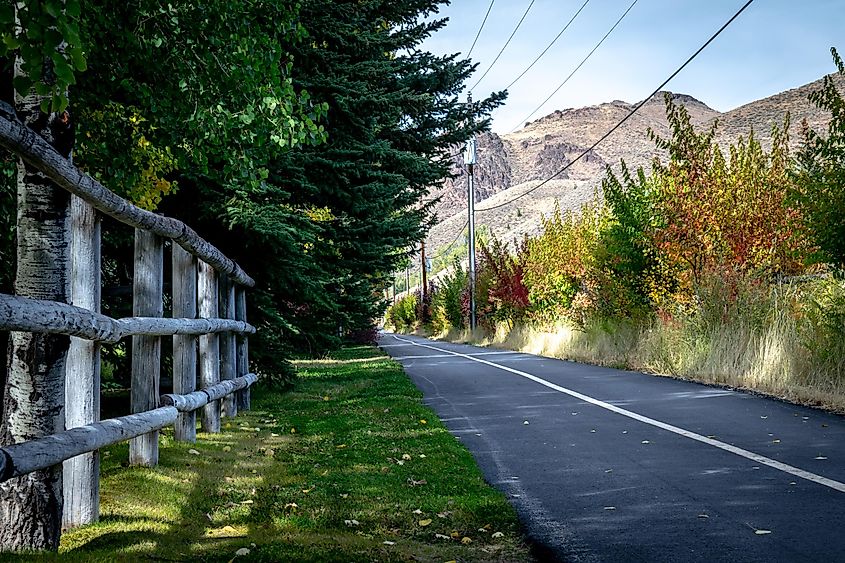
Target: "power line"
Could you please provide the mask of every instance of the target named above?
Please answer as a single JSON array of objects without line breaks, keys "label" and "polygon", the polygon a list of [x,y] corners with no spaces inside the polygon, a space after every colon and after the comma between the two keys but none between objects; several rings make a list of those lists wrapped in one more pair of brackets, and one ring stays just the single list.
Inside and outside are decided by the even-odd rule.
[{"label": "power line", "polygon": [[535,114],[557,93],[588,60],[617,27],[637,3],[639,0],[634,0],[619,18],[610,29],[585,57],[556,89],[527,116],[516,125],[510,132],[512,132],[519,128],[520,124],[525,123]]},{"label": "power line", "polygon": [[531,64],[522,71],[509,85],[504,88],[508,90],[518,81],[541,59],[566,31],[590,1],[591,0],[585,0],[585,1],[578,10],[549,44],[531,63]]},{"label": "power line", "polygon": [[470,89],[471,93],[487,75],[494,66],[522,24],[534,3],[535,3],[535,0],[531,0],[527,8],[510,36],[493,61],[484,73]]},{"label": "power line", "polygon": [[471,55],[483,29],[494,4],[496,0],[491,0],[491,1],[480,27],[467,54],[465,58],[469,59]]},{"label": "power line", "polygon": [[641,108],[646,102],[657,94],[708,46],[737,18],[751,5],[754,0],[748,0],[745,4],[700,47],[679,67],[648,96],[640,102],[621,120],[595,142],[562,168],[536,186],[510,200],[494,206],[475,210],[479,213],[493,210],[510,204],[535,191],[564,172],[604,141]]},{"label": "power line", "polygon": [[437,259],[447,254],[458,241],[463,233],[465,228],[468,226],[468,220],[464,222],[464,223],[458,231],[454,239],[444,248],[442,248],[433,256],[430,258],[433,260]]}]

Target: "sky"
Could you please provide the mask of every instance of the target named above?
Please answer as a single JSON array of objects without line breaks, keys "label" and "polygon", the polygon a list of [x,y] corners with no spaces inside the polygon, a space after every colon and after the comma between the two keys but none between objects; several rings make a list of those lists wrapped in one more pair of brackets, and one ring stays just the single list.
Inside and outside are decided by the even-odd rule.
[{"label": "sky", "polygon": [[[829,50],[834,45],[845,55],[845,0],[756,0],[704,51],[666,86],[667,90],[691,95],[717,110],[726,111],[749,102],[809,83],[835,70]],[[532,117],[531,121],[559,109],[587,106],[619,99],[634,103],[646,97],[737,11],[746,0],[638,0],[623,21],[557,94]],[[538,63],[510,89],[507,103],[493,113],[493,130],[502,134],[523,126],[527,117],[581,62],[634,0],[591,0],[566,31]],[[502,56],[472,93],[475,100],[508,86],[552,40],[582,5],[585,0],[536,0]],[[424,42],[423,48],[437,54],[467,53],[490,4],[490,0],[454,0],[436,16],[449,18],[448,25]],[[471,56],[480,66],[468,82],[469,87],[487,70],[532,0],[494,0],[494,5]]]}]

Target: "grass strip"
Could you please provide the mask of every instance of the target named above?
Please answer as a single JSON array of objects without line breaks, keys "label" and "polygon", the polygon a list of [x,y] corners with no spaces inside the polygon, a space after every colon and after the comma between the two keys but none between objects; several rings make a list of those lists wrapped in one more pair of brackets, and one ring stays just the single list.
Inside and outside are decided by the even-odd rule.
[{"label": "grass strip", "polygon": [[281,392],[261,388],[253,393],[253,411],[225,421],[221,434],[200,434],[196,444],[175,443],[170,432],[163,432],[160,465],[153,469],[126,467],[126,443],[102,451],[102,517],[99,523],[65,533],[59,554],[45,559],[104,561],[144,559],[230,561],[528,561],[532,558],[521,536],[515,513],[502,494],[486,484],[471,456],[421,402],[421,395],[398,365],[373,347],[348,348],[325,360],[296,361],[299,377],[292,392]]}]

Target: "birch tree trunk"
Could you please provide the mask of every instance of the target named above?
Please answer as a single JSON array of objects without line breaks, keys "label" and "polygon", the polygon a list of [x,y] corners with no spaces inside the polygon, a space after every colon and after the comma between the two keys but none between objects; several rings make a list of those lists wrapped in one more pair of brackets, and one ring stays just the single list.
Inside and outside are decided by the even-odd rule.
[{"label": "birch tree trunk", "polygon": [[[69,193],[55,186],[43,175],[19,159],[18,165],[17,264],[15,292],[23,296],[67,302],[69,295]],[[8,369],[0,419],[0,445],[20,443],[64,430],[64,409],[65,367],[70,337],[14,332],[10,336]],[[57,550],[61,531],[62,515],[62,464],[0,483],[0,551]],[[17,114],[26,124],[67,156],[72,145],[72,131],[67,114],[49,116],[40,112],[39,107],[43,98],[32,93],[24,97],[16,97]],[[15,74],[20,75],[21,60],[16,60]]]}]

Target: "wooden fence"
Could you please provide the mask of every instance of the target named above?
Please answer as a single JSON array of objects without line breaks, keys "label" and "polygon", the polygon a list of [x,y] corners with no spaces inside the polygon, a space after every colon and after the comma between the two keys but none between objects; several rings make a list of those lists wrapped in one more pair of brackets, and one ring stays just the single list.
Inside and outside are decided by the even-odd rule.
[{"label": "wooden fence", "polygon": [[[0,145],[16,154],[59,186],[71,193],[70,262],[70,304],[0,293],[0,330],[71,336],[66,355],[64,421],[66,430],[0,448],[0,482],[63,463],[63,528],[81,525],[99,519],[99,448],[130,439],[129,463],[134,465],[155,466],[158,460],[158,430],[174,424],[176,440],[196,441],[196,412],[201,410],[201,430],[219,433],[221,414],[231,416],[250,408],[250,387],[258,378],[248,371],[248,335],[256,331],[247,321],[245,291],[255,282],[235,263],[182,222],[145,211],[124,200],[81,171],[7,111],[0,111]],[[133,292],[133,318],[114,319],[100,313],[100,217],[105,214],[135,229]],[[100,421],[100,344],[117,342],[131,336],[131,415]],[[159,395],[162,336],[173,337],[173,394]],[[163,318],[165,240],[172,241],[172,318]]]}]

